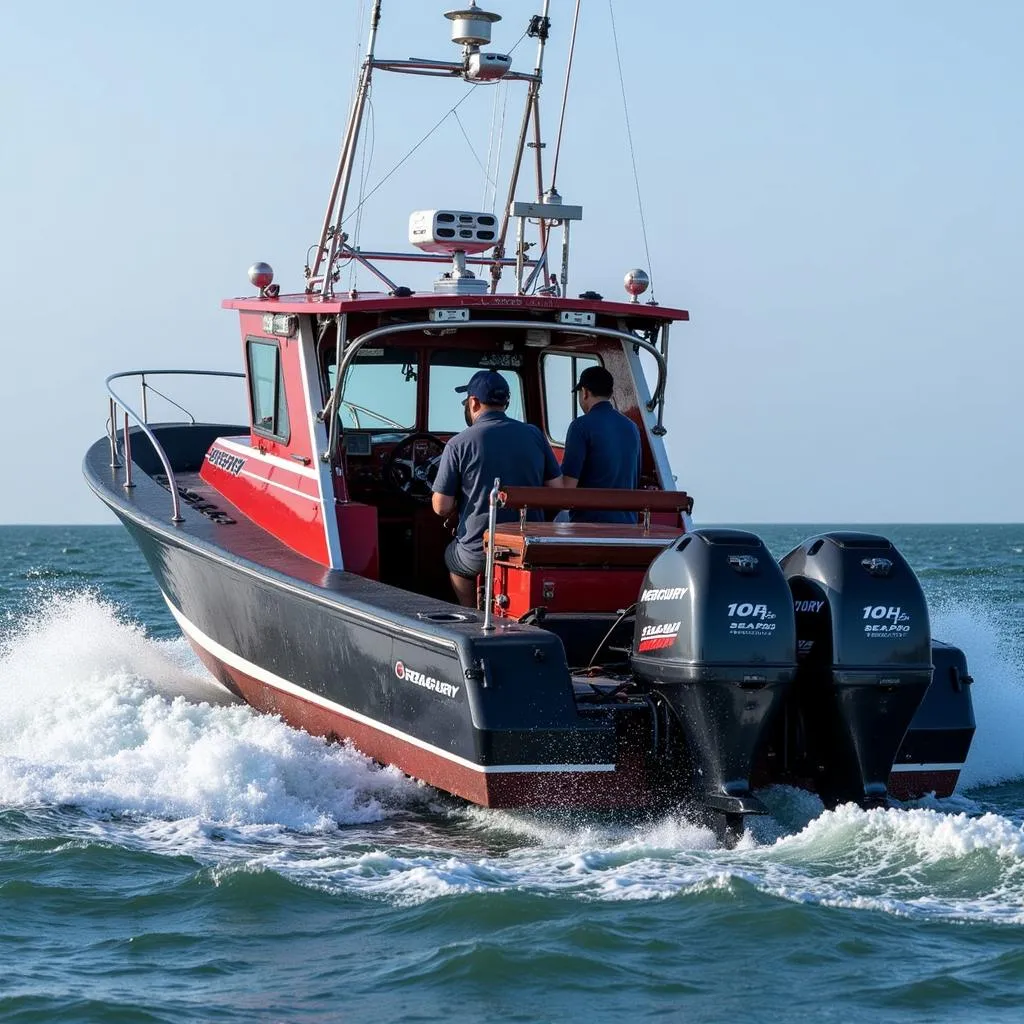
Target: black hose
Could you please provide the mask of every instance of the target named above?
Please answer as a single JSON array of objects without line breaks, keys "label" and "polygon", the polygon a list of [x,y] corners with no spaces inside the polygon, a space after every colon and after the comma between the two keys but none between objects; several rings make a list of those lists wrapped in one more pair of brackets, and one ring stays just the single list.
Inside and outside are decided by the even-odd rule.
[{"label": "black hose", "polygon": [[599,643],[586,667],[588,669],[593,667],[596,661],[598,656],[615,631],[628,615],[634,611],[636,607],[636,602],[619,613],[618,617]]}]

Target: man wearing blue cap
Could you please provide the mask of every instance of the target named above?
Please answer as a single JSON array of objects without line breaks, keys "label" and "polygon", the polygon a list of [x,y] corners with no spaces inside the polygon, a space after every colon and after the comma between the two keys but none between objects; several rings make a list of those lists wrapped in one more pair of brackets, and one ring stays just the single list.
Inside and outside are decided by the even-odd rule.
[{"label": "man wearing blue cap", "polygon": [[[433,488],[432,507],[439,516],[446,517],[457,509],[459,520],[455,538],[445,551],[445,561],[456,596],[461,606],[476,606],[476,579],[484,570],[483,536],[488,522],[490,492],[497,477],[504,486],[562,486],[560,469],[548,442],[538,428],[508,417],[505,411],[511,398],[507,380],[496,371],[482,370],[474,374],[468,384],[454,389],[467,395],[463,402],[467,428],[449,441],[442,454]],[[519,517],[515,509],[498,509],[498,521],[510,521]]]},{"label": "man wearing blue cap", "polygon": [[[584,415],[573,420],[567,432],[562,467],[564,487],[611,488],[635,489],[638,483],[641,449],[639,430],[634,422],[614,408],[611,401],[614,381],[610,372],[602,366],[590,366],[581,373],[575,387]],[[569,520],[576,522],[636,523],[636,514],[632,512],[596,510],[569,510]]]}]

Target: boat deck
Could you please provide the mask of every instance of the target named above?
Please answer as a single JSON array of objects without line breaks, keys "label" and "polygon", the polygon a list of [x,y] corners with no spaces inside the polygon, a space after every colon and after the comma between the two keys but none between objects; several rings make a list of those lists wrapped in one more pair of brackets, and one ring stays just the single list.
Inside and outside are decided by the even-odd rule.
[{"label": "boat deck", "polygon": [[[448,602],[393,587],[341,570],[332,570],[298,553],[252,521],[244,513],[198,476],[202,458],[190,451],[180,435],[193,435],[192,447],[205,450],[218,429],[227,434],[238,429],[206,425],[163,425],[153,428],[170,457],[181,496],[181,523],[173,523],[171,497],[144,435],[133,430],[133,487],[127,489],[124,467],[111,468],[109,443],[105,438],[93,444],[87,452],[83,468],[90,487],[120,518],[172,543],[197,550],[209,558],[276,579],[283,584],[317,589],[323,598],[338,600],[371,614],[383,597],[394,614],[407,620],[426,622],[445,620],[447,629],[477,635],[482,616]],[[536,629],[512,622],[499,623],[500,631]]]}]

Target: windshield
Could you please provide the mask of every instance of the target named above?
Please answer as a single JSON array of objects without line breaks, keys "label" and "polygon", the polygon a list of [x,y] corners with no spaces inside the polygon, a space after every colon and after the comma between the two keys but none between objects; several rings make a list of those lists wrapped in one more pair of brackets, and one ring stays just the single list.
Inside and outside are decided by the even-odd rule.
[{"label": "windshield", "polygon": [[[378,430],[385,428],[396,430],[412,430],[416,425],[416,398],[418,374],[415,351],[396,349],[362,347],[347,372],[339,410],[339,423],[343,428]],[[328,386],[333,392],[336,368],[332,364],[328,369]]]},{"label": "windshield", "polygon": [[464,395],[454,392],[456,387],[466,385],[475,372],[481,369],[497,370],[509,382],[510,400],[507,415],[517,419],[524,420],[523,385],[518,369],[522,364],[522,355],[515,353],[482,352],[466,349],[436,351],[430,354],[429,401],[428,430],[433,433],[447,434],[460,432],[466,426],[462,404]]},{"label": "windshield", "polygon": [[574,388],[581,372],[590,366],[599,365],[596,357],[572,353],[546,352],[541,363],[547,434],[551,442],[558,446],[564,445],[569,425],[581,412],[577,393]]},{"label": "windshield", "polygon": [[[420,374],[417,351],[409,348],[365,347],[358,351],[347,372],[339,408],[339,426],[346,430],[405,432],[415,430],[417,425],[417,390]],[[506,378],[510,390],[509,417],[525,420],[522,378],[519,371],[523,357],[519,353],[483,352],[467,348],[429,352],[428,432],[442,434],[456,434],[466,427],[462,402],[464,395],[456,392],[455,388],[466,384],[479,369],[495,369]],[[336,369],[332,362],[327,369],[328,386],[333,391]]]}]

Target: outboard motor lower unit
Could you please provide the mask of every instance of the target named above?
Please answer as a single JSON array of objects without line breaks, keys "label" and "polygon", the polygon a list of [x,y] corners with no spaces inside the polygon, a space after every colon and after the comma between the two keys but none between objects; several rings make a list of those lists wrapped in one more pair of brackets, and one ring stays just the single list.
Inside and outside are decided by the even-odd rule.
[{"label": "outboard motor lower unit", "polygon": [[764,806],[749,793],[752,765],[796,670],[796,639],[792,597],[780,567],[758,536],[737,530],[709,529],[690,532],[658,556],[649,567],[637,606],[631,665],[639,686],[661,696],[670,705],[684,736],[691,786],[710,809],[729,815],[764,812]]},{"label": "outboard motor lower unit", "polygon": [[787,756],[798,774],[809,775],[827,805],[852,800],[867,806],[886,804],[888,776],[902,741],[932,679],[931,635],[927,606],[919,581],[897,549],[883,536],[838,531],[811,538],[782,559],[781,566],[791,588],[796,620],[799,668],[786,713],[791,748]]}]

